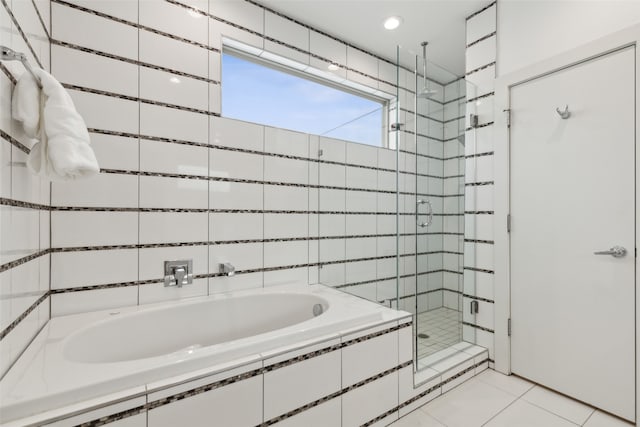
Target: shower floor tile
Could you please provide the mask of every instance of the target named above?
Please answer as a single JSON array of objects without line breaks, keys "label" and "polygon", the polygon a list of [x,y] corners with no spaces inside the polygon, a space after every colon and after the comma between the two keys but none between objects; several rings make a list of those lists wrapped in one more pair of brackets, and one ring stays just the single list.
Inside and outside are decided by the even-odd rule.
[{"label": "shower floor tile", "polygon": [[416,325],[418,334],[427,334],[429,338],[417,338],[417,343],[418,359],[423,358],[454,345],[462,340],[462,329],[461,325],[462,319],[462,313],[456,310],[442,307],[436,309],[421,313],[417,315],[417,321]]}]

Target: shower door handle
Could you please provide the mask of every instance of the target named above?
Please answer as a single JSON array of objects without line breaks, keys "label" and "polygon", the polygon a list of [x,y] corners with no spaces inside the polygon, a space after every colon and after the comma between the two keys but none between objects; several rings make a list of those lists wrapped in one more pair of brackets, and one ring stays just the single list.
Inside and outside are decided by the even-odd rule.
[{"label": "shower door handle", "polygon": [[593,253],[596,255],[610,255],[617,258],[625,256],[627,252],[626,248],[619,246],[615,246],[605,251],[598,251]]},{"label": "shower door handle", "polygon": [[[416,211],[418,210],[419,205],[425,204],[428,208],[428,209],[427,213],[428,217],[426,222],[420,222],[418,219],[417,225],[423,228],[427,227],[432,224],[433,218],[433,209],[431,204],[428,200],[418,199],[417,202],[417,206]],[[418,216],[418,212],[417,212],[417,216]]]}]

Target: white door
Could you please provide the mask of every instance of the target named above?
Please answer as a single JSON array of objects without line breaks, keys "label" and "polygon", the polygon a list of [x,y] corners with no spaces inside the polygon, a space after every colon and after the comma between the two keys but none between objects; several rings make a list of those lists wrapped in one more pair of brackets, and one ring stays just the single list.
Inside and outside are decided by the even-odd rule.
[{"label": "white door", "polygon": [[[631,47],[590,60],[513,87],[510,91],[511,124],[510,135],[511,289],[511,309],[512,321],[511,360],[512,372],[631,421],[635,420],[635,153],[634,119],[635,115],[635,49]],[[595,255],[616,246],[626,248],[626,256]],[[556,110],[564,111],[566,104],[571,117],[563,119]]]}]

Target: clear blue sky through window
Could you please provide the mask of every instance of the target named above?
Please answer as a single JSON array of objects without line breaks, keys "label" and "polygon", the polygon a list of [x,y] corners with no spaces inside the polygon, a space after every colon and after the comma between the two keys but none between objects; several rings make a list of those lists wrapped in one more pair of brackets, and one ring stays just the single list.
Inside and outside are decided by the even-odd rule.
[{"label": "clear blue sky through window", "polygon": [[378,146],[383,146],[383,104],[379,102],[315,82],[311,80],[232,55],[228,53],[222,53],[222,115],[225,117],[308,133]]}]

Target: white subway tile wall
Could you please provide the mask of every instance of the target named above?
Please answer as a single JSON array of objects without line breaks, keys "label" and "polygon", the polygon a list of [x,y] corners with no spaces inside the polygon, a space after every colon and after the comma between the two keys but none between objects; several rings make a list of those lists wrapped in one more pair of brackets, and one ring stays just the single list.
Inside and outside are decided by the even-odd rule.
[{"label": "white subway tile wall", "polygon": [[[0,66],[0,239],[0,378],[6,372],[49,319],[49,276],[50,256],[49,221],[50,190],[48,181],[33,175],[26,169],[27,154],[34,142],[23,134],[21,124],[11,119],[11,97],[16,81],[25,71],[20,62],[3,62]],[[3,44],[16,51],[24,53],[32,66],[50,70],[49,14],[50,2],[32,2],[13,0],[3,0],[0,10],[0,39]]]},{"label": "white subway tile wall", "polygon": [[[337,62],[350,80],[394,92],[393,63],[367,53],[333,37],[284,18],[250,2],[207,1],[167,2],[57,0],[32,2],[2,0],[0,29],[11,47],[26,53],[29,60],[48,69],[66,86],[90,130],[102,172],[90,180],[50,184],[27,173],[24,163],[30,144],[9,116],[10,92],[22,70],[20,64],[4,63],[0,69],[2,152],[1,182],[2,264],[0,272],[2,299],[31,298],[28,311],[3,313],[2,360],[1,375],[25,347],[13,343],[28,342],[49,315],[49,303],[55,315],[268,285],[289,280],[320,281],[389,305],[395,272],[395,249],[390,242],[395,234],[395,154],[387,150],[220,118],[220,56],[223,36],[268,49],[297,61]],[[449,142],[460,134],[460,82],[445,86],[432,83],[441,89],[439,99],[424,101],[431,113],[418,123],[418,148],[414,143],[415,122],[400,133],[401,249],[400,269],[405,308],[415,307],[415,245],[415,199],[425,190],[441,212],[452,212],[462,204],[460,175],[465,163]],[[452,268],[448,283],[461,279],[462,246],[452,239],[445,248],[444,235],[460,236],[465,220],[459,214],[435,217],[429,259],[417,267],[419,276],[432,276],[434,299],[421,298],[420,310],[443,306],[444,267]],[[192,291],[162,292],[163,259],[193,258],[197,282]],[[37,264],[37,290],[11,281],[15,261]],[[403,86],[400,106],[410,105],[414,83],[412,73],[401,69]],[[218,276],[218,263],[231,261],[239,273],[231,278]],[[421,176],[419,162],[438,178]],[[120,267],[115,273],[108,268],[115,260]],[[39,321],[21,324],[35,315]],[[474,201],[485,196],[476,191]],[[25,333],[25,325],[36,325]]]}]

